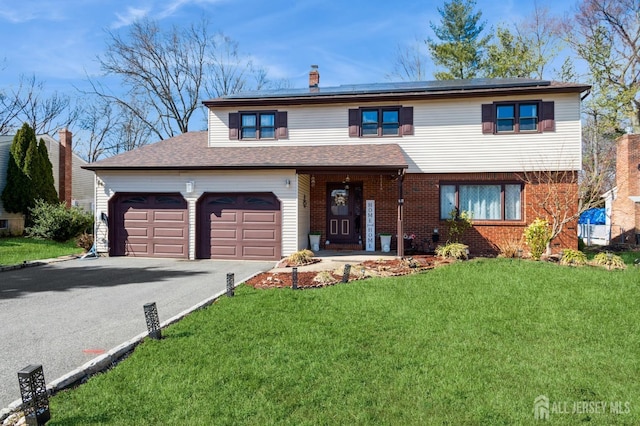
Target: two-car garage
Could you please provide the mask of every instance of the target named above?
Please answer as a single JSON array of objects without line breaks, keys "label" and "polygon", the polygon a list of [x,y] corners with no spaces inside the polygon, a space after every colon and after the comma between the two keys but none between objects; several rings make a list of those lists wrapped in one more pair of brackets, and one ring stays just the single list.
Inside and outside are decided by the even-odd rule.
[{"label": "two-car garage", "polygon": [[[279,260],[282,252],[282,220],[280,200],[272,193],[204,193],[195,204],[195,258],[265,260]],[[189,231],[190,219],[188,204],[180,193],[120,193],[114,195],[109,202],[109,224],[110,256],[125,256],[189,258]]]}]

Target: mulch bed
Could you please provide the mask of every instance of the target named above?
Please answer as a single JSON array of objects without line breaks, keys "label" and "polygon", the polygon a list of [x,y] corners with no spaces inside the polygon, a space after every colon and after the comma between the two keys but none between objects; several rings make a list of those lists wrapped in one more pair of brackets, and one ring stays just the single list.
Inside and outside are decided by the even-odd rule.
[{"label": "mulch bed", "polygon": [[[431,255],[418,255],[411,257],[392,259],[369,260],[352,266],[349,281],[359,280],[371,277],[378,277],[399,276],[423,272],[440,265],[451,263],[451,260],[439,258]],[[298,271],[298,288],[304,289],[324,287],[341,283],[343,278],[343,271],[341,267],[340,270],[326,271]],[[259,274],[244,283],[258,289],[281,288],[292,287],[292,272],[267,272]]]}]

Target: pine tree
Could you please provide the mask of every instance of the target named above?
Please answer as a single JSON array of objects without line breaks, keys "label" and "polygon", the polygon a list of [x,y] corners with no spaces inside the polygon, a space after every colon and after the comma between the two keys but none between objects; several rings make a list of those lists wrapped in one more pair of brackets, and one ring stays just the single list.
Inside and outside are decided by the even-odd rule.
[{"label": "pine tree", "polygon": [[444,4],[444,8],[437,8],[442,18],[440,27],[431,22],[431,27],[438,38],[440,42],[429,39],[427,43],[434,63],[438,66],[444,67],[445,71],[434,73],[435,78],[440,80],[451,79],[467,79],[474,78],[479,74],[485,49],[491,36],[481,37],[481,33],[484,29],[485,23],[480,21],[482,14],[481,12],[474,13],[473,9],[475,5],[475,0],[453,0]]},{"label": "pine tree", "polygon": [[54,183],[52,167],[44,141],[37,142],[35,132],[26,122],[15,135],[10,150],[10,156],[6,182],[2,195],[3,206],[8,212],[23,213],[29,222],[29,209],[33,207],[36,199],[41,199],[48,203],[56,203],[58,198]]},{"label": "pine tree", "polygon": [[27,214],[33,198],[31,181],[29,178],[17,164],[13,155],[10,154],[7,169],[6,184],[1,197],[4,209],[8,212],[13,213],[20,213]]},{"label": "pine tree", "polygon": [[52,204],[59,202],[59,198],[55,186],[53,174],[53,167],[48,155],[48,151],[44,140],[40,139],[38,146],[38,158],[37,177],[31,177],[39,197],[46,202]]}]

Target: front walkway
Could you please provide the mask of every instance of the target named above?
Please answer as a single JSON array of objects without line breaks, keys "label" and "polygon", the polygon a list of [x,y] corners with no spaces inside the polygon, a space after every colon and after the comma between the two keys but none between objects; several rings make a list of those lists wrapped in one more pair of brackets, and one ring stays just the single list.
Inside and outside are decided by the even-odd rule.
[{"label": "front walkway", "polygon": [[[321,260],[312,264],[298,267],[299,272],[308,271],[317,271],[334,270],[347,264],[358,264],[368,260],[388,260],[397,259],[397,254],[395,251],[387,252],[375,251],[377,252],[363,251],[347,251],[325,250],[314,252],[314,258]],[[291,267],[276,267],[270,272],[291,272]]]}]

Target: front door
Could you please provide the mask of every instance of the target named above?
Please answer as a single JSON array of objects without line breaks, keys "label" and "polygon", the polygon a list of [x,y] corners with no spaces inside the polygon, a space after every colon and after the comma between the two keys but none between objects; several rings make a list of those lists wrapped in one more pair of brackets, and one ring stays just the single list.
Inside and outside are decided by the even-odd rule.
[{"label": "front door", "polygon": [[361,242],[362,228],[362,183],[346,183],[339,184],[327,183],[327,239],[331,243],[343,243],[356,244]]}]

